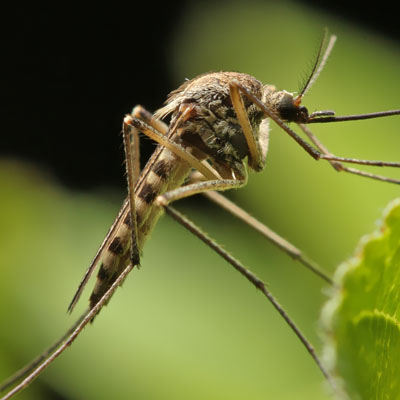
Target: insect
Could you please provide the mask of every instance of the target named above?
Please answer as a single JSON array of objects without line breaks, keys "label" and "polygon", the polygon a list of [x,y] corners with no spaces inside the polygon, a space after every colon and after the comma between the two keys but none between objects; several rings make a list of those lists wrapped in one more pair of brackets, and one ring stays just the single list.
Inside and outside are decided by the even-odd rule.
[{"label": "insect", "polygon": [[[400,114],[400,110],[342,117],[336,117],[332,111],[320,111],[309,114],[306,108],[301,105],[302,99],[315,81],[323,68],[335,42],[335,36],[325,37],[322,43],[312,71],[301,90],[297,95],[266,85],[249,75],[233,72],[218,72],[205,74],[188,81],[171,93],[165,106],[153,115],[140,106],[124,118],[123,128],[128,184],[128,197],[79,286],[68,309],[72,311],[94,270],[98,268],[97,280],[91,296],[89,309],[81,318],[69,333],[46,352],[44,362],[36,362],[18,374],[18,379],[28,376],[4,398],[9,398],[26,386],[61,353],[70,345],[86,324],[93,320],[131,270],[140,264],[140,258],[145,242],[163,210],[214,249],[267,297],[300,339],[325,376],[329,377],[311,345],[267,289],[264,283],[171,206],[171,202],[196,194],[204,194],[261,232],[290,255],[329,283],[331,279],[322,272],[295,247],[274,233],[223,197],[218,192],[243,186],[247,181],[247,168],[259,172],[264,168],[268,148],[269,120],[276,123],[316,160],[326,160],[336,169],[378,180],[399,184],[398,180],[344,166],[343,163],[377,166],[400,167],[400,163],[354,159],[334,156],[314,135],[306,125],[310,124],[383,117]],[[156,141],[159,145],[143,170],[139,173],[138,144],[139,132]],[[289,122],[296,123],[315,146],[305,141],[288,126]],[[161,120],[169,116],[171,120],[168,126]]]}]

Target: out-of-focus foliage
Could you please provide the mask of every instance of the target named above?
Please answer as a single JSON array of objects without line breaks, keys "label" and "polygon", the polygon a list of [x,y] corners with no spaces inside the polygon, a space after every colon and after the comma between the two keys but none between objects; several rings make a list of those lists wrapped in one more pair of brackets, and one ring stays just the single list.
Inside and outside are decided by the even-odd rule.
[{"label": "out-of-focus foliage", "polygon": [[364,237],[355,257],[342,264],[337,271],[336,282],[338,286],[333,292],[332,297],[324,308],[323,315],[327,341],[326,352],[331,370],[351,399],[387,399],[394,400],[400,398],[400,335],[399,312],[400,274],[400,201],[396,200],[390,205],[385,213],[385,221],[377,232]]},{"label": "out-of-focus foliage", "polygon": [[[163,217],[145,247],[141,270],[132,273],[107,307],[64,355],[30,388],[20,395],[19,399],[46,399],[54,391],[67,398],[104,399],[115,398],[160,399],[328,399],[329,395],[320,372],[297,339],[261,295],[223,261],[172,221]],[[325,69],[303,103],[311,110],[334,109],[339,115],[398,108],[398,68],[400,61],[399,49],[375,35],[354,30],[343,23],[292,2],[224,2],[197,2],[177,27],[175,37],[170,47],[171,71],[178,85],[186,79],[210,70],[235,70],[249,73],[261,80],[289,91],[296,91],[316,51],[325,26],[338,35],[337,44]],[[61,335],[74,319],[66,314],[66,308],[84,272],[117,212],[125,194],[71,193],[54,184],[50,178],[31,171],[31,167],[3,161],[0,165],[0,273],[1,328],[0,333],[0,373],[2,377],[9,375]],[[382,207],[399,194],[397,186],[337,173],[330,166],[315,162],[285,134],[273,126],[266,170],[260,174],[250,174],[247,187],[229,194],[236,202],[307,253],[328,272],[348,256],[360,236],[370,230]],[[177,206],[223,244],[265,281],[318,350],[320,346],[317,330],[318,317],[323,299],[324,284],[242,224],[204,200],[182,202]],[[342,156],[392,160],[398,159],[400,140],[398,118],[312,127],[330,150]],[[88,292],[84,294],[77,315],[85,308]],[[390,171],[378,172],[396,175]]]}]

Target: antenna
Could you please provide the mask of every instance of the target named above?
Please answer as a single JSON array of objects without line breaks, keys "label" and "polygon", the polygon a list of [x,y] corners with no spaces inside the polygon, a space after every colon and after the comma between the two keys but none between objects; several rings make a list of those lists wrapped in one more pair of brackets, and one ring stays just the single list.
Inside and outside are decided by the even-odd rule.
[{"label": "antenna", "polygon": [[294,105],[299,106],[303,97],[308,91],[316,80],[324,67],[329,56],[332,50],[334,45],[337,38],[335,35],[330,35],[328,40],[328,32],[326,28],[317,54],[316,59],[311,72],[298,96],[294,100]]}]

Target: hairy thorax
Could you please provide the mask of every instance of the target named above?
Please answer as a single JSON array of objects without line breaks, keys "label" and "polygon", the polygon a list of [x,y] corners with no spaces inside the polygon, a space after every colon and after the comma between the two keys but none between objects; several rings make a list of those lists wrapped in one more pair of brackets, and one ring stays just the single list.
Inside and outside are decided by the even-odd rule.
[{"label": "hairy thorax", "polygon": [[[231,72],[216,72],[202,75],[187,81],[169,95],[165,106],[156,112],[156,116],[162,118],[171,113],[170,130],[176,125],[179,139],[184,146],[188,146],[194,149],[198,158],[210,158],[220,165],[225,165],[230,168],[242,171],[244,158],[249,155],[249,150],[242,130],[233,107],[230,95],[229,84],[235,80],[247,87],[257,98],[262,99],[265,86],[253,77],[246,74]],[[244,98],[244,106],[254,133],[258,135],[261,122],[264,117],[262,112],[250,101]]]}]

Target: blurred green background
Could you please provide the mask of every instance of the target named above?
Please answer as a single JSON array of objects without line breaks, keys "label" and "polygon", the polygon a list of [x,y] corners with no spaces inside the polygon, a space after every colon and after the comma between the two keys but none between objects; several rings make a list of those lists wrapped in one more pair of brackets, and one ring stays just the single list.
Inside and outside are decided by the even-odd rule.
[{"label": "blurred green background", "polygon": [[[163,217],[145,247],[141,271],[133,271],[110,304],[64,355],[59,359],[28,389],[19,395],[19,399],[182,399],[329,399],[329,392],[320,372],[298,340],[260,293],[222,260],[168,217]],[[370,112],[398,108],[400,50],[394,43],[293,2],[255,2],[198,3],[188,8],[170,43],[171,71],[177,86],[186,78],[211,70],[231,70],[245,72],[288,91],[296,91],[310,67],[325,26],[339,37],[327,66],[303,102],[309,110],[334,109],[338,115]],[[88,291],[83,295],[79,310],[71,317],[66,314],[66,308],[83,274],[117,212],[125,194],[101,189],[90,192],[70,191],[58,184],[43,170],[19,160],[3,159],[0,163],[0,240],[1,262],[0,297],[1,309],[0,350],[0,377],[6,377],[35,356],[63,333],[86,306]],[[301,249],[330,274],[342,260],[350,256],[361,235],[374,229],[376,220],[388,201],[400,195],[398,186],[337,173],[327,164],[315,162],[285,134],[273,126],[267,166],[263,174],[250,174],[248,187],[227,194],[237,203]],[[319,311],[326,297],[326,285],[241,223],[204,200],[180,202],[177,207],[194,220],[263,279],[317,349],[321,348],[318,331]],[[398,117],[312,127],[329,149],[337,155],[370,159],[398,160],[400,144]],[[400,178],[400,172],[378,169],[378,173]]]}]

